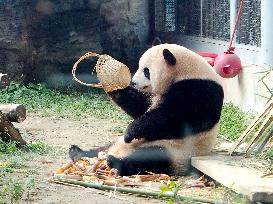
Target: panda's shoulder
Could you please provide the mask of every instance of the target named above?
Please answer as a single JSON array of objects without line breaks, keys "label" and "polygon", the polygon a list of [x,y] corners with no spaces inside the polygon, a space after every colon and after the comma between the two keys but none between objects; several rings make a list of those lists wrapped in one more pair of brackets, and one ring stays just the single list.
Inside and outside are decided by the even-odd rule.
[{"label": "panda's shoulder", "polygon": [[222,100],[223,96],[223,89],[221,85],[216,82],[212,80],[206,79],[188,79],[184,80],[181,80],[173,83],[170,87],[168,91],[164,94],[164,98],[167,99],[177,98],[181,98],[185,99],[185,97],[194,97],[192,98],[201,97],[205,97],[207,98],[208,96],[212,97],[216,97],[220,100]]},{"label": "panda's shoulder", "polygon": [[208,89],[208,90],[222,88],[222,86],[217,82],[213,80],[209,79],[206,79],[196,78],[194,79],[186,79],[177,81],[172,83],[172,84],[169,90],[173,90],[173,91],[182,89],[193,90],[197,88]]}]

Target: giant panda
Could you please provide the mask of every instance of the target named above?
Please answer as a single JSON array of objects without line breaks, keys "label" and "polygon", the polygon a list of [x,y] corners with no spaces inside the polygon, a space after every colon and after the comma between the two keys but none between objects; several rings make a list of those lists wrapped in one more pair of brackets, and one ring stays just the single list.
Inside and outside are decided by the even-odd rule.
[{"label": "giant panda", "polygon": [[202,57],[186,48],[175,44],[162,44],[151,47],[141,57],[139,61],[139,67],[132,79],[131,85],[124,89],[111,92],[108,93],[109,97],[127,113],[134,119],[129,125],[126,130],[124,136],[119,138],[116,142],[109,146],[87,151],[84,151],[76,145],[72,145],[69,151],[70,158],[75,162],[82,157],[92,157],[97,156],[98,151],[104,150],[107,151],[107,160],[110,167],[116,168],[121,176],[147,173],[145,172],[163,173],[177,176],[186,174],[190,166],[190,157],[195,156],[206,155],[211,151],[215,143],[219,128],[219,123],[224,96],[220,78],[209,64]]}]

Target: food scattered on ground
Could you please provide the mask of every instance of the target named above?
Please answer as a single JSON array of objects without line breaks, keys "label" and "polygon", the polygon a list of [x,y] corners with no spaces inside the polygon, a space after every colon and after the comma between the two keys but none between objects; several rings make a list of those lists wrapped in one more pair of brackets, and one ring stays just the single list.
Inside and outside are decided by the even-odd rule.
[{"label": "food scattered on ground", "polygon": [[101,152],[98,157],[89,158],[85,157],[76,162],[70,162],[65,164],[59,168],[54,171],[54,178],[60,178],[80,180],[90,182],[94,182],[111,186],[134,186],[138,185],[142,182],[153,181],[153,182],[160,181],[166,181],[173,180],[173,178],[165,174],[156,174],[151,172],[147,172],[147,175],[142,175],[122,176],[124,177],[118,176],[118,172],[117,169],[111,168],[108,166],[106,157],[105,153]]}]

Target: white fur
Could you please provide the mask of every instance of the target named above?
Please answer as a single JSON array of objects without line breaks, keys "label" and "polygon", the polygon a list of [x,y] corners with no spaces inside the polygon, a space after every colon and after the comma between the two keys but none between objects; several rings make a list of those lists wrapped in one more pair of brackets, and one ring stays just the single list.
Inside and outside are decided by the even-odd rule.
[{"label": "white fur", "polygon": [[[199,55],[181,46],[173,44],[160,44],[162,45],[155,46],[147,50],[140,59],[139,63],[139,67],[132,80],[136,85],[137,88],[143,91],[152,93],[153,97],[152,100],[152,104],[149,110],[156,107],[160,101],[162,96],[167,90],[173,81],[176,82],[186,79],[209,79],[217,82],[221,84],[220,78],[208,63]],[[108,154],[120,158],[122,158],[134,152],[136,148],[140,147],[155,146],[161,146],[166,148],[169,152],[173,160],[173,167],[175,175],[183,174],[189,167],[190,157],[208,154],[212,149],[215,143],[216,137],[218,134],[219,124],[218,122],[211,130],[190,136],[184,139],[159,140],[148,142],[143,139],[139,140],[134,140],[128,144],[124,143],[122,136],[109,150]],[[169,49],[174,55],[176,59],[176,65],[169,65],[165,60],[163,56],[163,49]],[[143,71],[145,67],[149,68],[150,74],[150,81],[145,77]]]},{"label": "white fur", "polygon": [[203,132],[190,137],[183,139],[175,139],[169,140],[165,139],[163,140],[149,141],[145,141],[144,139],[138,140],[134,140],[130,143],[125,143],[123,137],[120,137],[117,141],[113,146],[109,148],[108,153],[110,155],[112,155],[118,158],[123,158],[130,154],[134,152],[136,148],[146,147],[153,146],[161,146],[167,149],[173,160],[173,173],[176,175],[181,175],[185,174],[189,167],[190,158],[193,156],[197,156],[204,155],[208,154],[212,149],[215,144],[217,133],[218,135],[219,124],[217,124],[209,131]]},{"label": "white fur", "polygon": [[150,80],[145,77],[143,71],[143,70],[138,69],[136,73],[134,75],[132,79],[132,82],[135,83],[135,87],[140,90],[147,92],[151,92]]},{"label": "white fur", "polygon": [[[143,87],[149,87],[144,89],[144,91],[148,91],[154,94],[163,94],[170,85],[172,81],[179,81],[185,79],[210,79],[215,81],[221,85],[221,79],[220,77],[207,62],[204,58],[188,49],[184,47],[174,44],[162,44],[153,47],[147,50],[142,56],[139,61],[139,67],[132,80],[140,90],[143,90]],[[164,49],[169,49],[173,53],[176,58],[176,65],[171,65],[167,64],[162,54]],[[145,67],[149,68],[150,72],[150,81],[145,77],[143,71]]]}]

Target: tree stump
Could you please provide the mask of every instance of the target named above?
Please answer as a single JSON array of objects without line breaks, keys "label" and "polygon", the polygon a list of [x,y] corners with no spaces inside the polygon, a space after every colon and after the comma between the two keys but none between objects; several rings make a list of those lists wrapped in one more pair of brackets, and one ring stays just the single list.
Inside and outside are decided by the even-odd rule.
[{"label": "tree stump", "polygon": [[5,89],[9,86],[10,82],[10,79],[7,74],[0,73],[0,91],[1,89]]},{"label": "tree stump", "polygon": [[6,116],[10,122],[23,122],[26,118],[26,109],[23,105],[19,104],[0,104],[0,111],[2,111],[2,113],[6,115]]},{"label": "tree stump", "polygon": [[[5,114],[3,114],[0,110],[0,136],[5,142],[8,139],[12,140],[10,141],[14,141],[18,142],[18,145],[21,146],[25,146],[27,143],[21,136],[19,131],[13,125],[8,119]],[[6,137],[8,136],[9,138]]]}]

